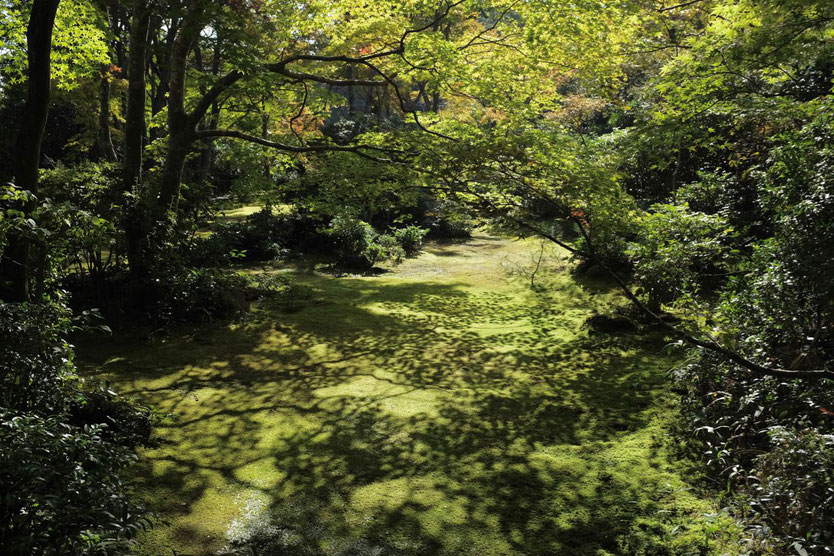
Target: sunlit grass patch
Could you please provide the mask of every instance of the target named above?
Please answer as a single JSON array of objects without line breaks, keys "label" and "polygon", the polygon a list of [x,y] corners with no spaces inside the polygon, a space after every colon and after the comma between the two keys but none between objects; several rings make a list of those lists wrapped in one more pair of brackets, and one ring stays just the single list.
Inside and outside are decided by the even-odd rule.
[{"label": "sunlit grass patch", "polygon": [[140,552],[155,554],[172,551],[205,554],[252,545],[261,553],[379,554],[607,554],[708,552],[718,533],[705,533],[703,516],[715,508],[685,480],[685,467],[668,451],[667,428],[676,411],[664,374],[675,360],[662,352],[663,342],[631,335],[591,338],[582,324],[587,317],[617,301],[616,294],[603,288],[588,289],[571,280],[561,258],[540,268],[536,281],[548,288],[530,287],[529,270],[536,243],[477,237],[470,243],[431,246],[429,252],[377,277],[335,277],[300,272],[297,279],[313,289],[315,299],[291,314],[265,301],[241,322],[210,326],[154,344],[132,343],[81,350],[88,360],[101,362],[108,379],[171,415],[158,430],[162,444],[143,453],[143,490],[166,521],[142,541]]}]

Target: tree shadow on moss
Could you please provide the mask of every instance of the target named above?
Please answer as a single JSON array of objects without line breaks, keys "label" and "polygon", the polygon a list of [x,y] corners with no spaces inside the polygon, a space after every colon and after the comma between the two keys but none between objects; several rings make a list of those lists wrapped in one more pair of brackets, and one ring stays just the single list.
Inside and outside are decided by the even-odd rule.
[{"label": "tree shadow on moss", "polygon": [[633,465],[664,464],[658,452],[617,453],[616,444],[647,425],[667,361],[650,354],[659,347],[636,338],[589,338],[578,332],[577,307],[538,303],[500,291],[474,294],[455,284],[376,283],[368,280],[315,278],[321,299],[295,314],[278,316],[267,304],[247,322],[233,327],[208,328],[190,337],[172,337],[165,344],[114,348],[123,355],[103,368],[116,374],[123,391],[143,397],[174,417],[158,431],[168,445],[145,453],[139,474],[163,516],[172,521],[172,540],[213,551],[225,540],[201,538],[192,520],[215,509],[205,500],[219,489],[237,489],[249,498],[238,500],[229,529],[230,550],[258,547],[259,553],[316,554],[564,553],[593,554],[601,549],[616,553],[640,516],[653,515],[657,485],[640,483],[643,475],[632,473]]}]

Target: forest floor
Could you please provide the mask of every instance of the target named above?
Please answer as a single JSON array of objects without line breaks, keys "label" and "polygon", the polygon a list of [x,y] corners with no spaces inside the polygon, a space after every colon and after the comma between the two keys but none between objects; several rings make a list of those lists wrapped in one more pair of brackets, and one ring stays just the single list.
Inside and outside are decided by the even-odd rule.
[{"label": "forest floor", "polygon": [[179,332],[151,341],[119,336],[78,346],[82,371],[99,373],[121,392],[142,399],[167,416],[157,429],[160,445],[143,450],[138,475],[141,490],[163,520],[137,545],[138,554],[213,554],[232,543],[250,540],[261,544],[259,554],[624,554],[707,553],[720,550],[728,521],[692,483],[692,468],[681,458],[669,432],[678,413],[667,373],[676,360],[664,350],[664,339],[631,334],[591,335],[583,322],[622,300],[602,284],[578,283],[567,270],[567,259],[549,249],[531,287],[540,243],[479,235],[461,244],[429,244],[424,253],[376,276],[334,276],[289,268],[269,271],[295,272],[298,281],[314,289],[313,299],[291,313],[275,301],[263,300],[241,319]]}]

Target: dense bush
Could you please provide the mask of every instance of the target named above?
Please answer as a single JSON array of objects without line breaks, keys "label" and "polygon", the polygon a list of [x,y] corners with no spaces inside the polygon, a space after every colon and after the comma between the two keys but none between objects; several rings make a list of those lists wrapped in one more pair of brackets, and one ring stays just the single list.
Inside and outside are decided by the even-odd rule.
[{"label": "dense bush", "polygon": [[241,261],[254,262],[270,261],[285,256],[288,251],[314,252],[326,250],[332,243],[328,235],[322,232],[320,222],[300,212],[282,213],[276,214],[271,207],[268,206],[238,222],[217,225],[211,234],[195,238],[187,244],[185,260],[188,264],[196,266],[222,266]]},{"label": "dense bush", "polygon": [[825,554],[834,541],[834,514],[831,510],[834,493],[834,466],[834,437],[831,433],[834,418],[828,413],[833,399],[824,385],[751,376],[713,355],[703,354],[678,371],[679,385],[683,386],[685,410],[696,432],[695,446],[702,454],[713,475],[731,495],[740,514],[745,517],[752,532],[749,548],[755,553],[771,550],[788,551],[795,545],[797,553]]},{"label": "dense bush", "polygon": [[67,392],[72,390],[74,378],[70,347],[62,338],[71,324],[69,312],[62,307],[50,304],[28,305],[0,303],[0,370],[0,389],[4,393],[0,400],[5,409],[24,412],[34,410],[56,414],[66,411],[68,399]]},{"label": "dense bush", "polygon": [[124,550],[124,544],[149,524],[148,513],[135,499],[129,487],[121,478],[124,469],[135,461],[134,447],[149,440],[150,417],[148,412],[106,390],[86,391],[84,382],[75,375],[71,348],[63,338],[70,326],[69,312],[57,305],[8,304],[0,302],[0,436],[0,552],[7,554],[68,554]]},{"label": "dense bush", "polygon": [[234,262],[262,262],[284,257],[291,253],[327,255],[334,256],[338,265],[346,268],[367,269],[384,260],[400,261],[403,257],[417,255],[429,230],[412,225],[392,230],[388,233],[380,233],[366,222],[352,217],[341,215],[332,219],[327,227],[303,212],[276,213],[270,206],[259,211],[238,222],[216,226],[212,234],[195,237],[184,249],[183,264],[201,267],[222,267]]},{"label": "dense bush", "polygon": [[164,325],[170,325],[181,322],[231,317],[248,307],[248,290],[250,283],[245,276],[229,270],[182,267],[174,269],[157,277],[143,287],[144,306],[150,319]]},{"label": "dense bush", "polygon": [[[761,163],[743,173],[746,188],[755,191],[754,213],[741,213],[727,193],[739,189],[740,178],[722,174],[702,175],[702,181],[679,190],[677,195],[720,217],[728,214],[746,235],[746,244],[733,261],[725,261],[733,277],[708,290],[710,331],[726,346],[755,361],[781,369],[834,369],[834,282],[834,192],[830,178],[834,157],[831,106],[814,106],[816,116],[797,129],[787,131],[758,146],[766,154]],[[834,545],[834,466],[834,403],[830,381],[793,380],[755,375],[711,353],[697,353],[679,374],[684,395],[684,406],[697,432],[696,445],[734,500],[738,515],[746,521],[752,533],[748,549],[754,553],[830,554]],[[681,226],[665,231],[664,236],[672,239]]]},{"label": "dense bush", "polygon": [[0,528],[0,546],[5,554],[67,554],[116,548],[149,524],[142,511],[130,498],[130,491],[120,477],[121,471],[136,460],[132,450],[115,443],[105,435],[106,428],[100,425],[74,426],[66,423],[63,416],[46,416],[34,414],[17,414],[0,411],[0,487],[3,491],[0,513],[3,524]]},{"label": "dense bush", "polygon": [[395,230],[393,235],[399,245],[400,245],[407,256],[412,256],[420,252],[423,244],[423,240],[427,234],[428,230],[415,226],[407,226],[407,227]]},{"label": "dense bush", "polygon": [[751,506],[756,516],[777,529],[777,534],[791,543],[792,547],[800,553],[803,549],[808,553],[831,553],[834,546],[834,531],[831,527],[834,522],[834,434],[824,434],[812,428],[791,429],[775,426],[768,431],[771,441],[771,449],[757,459],[758,478],[751,485]]},{"label": "dense bush", "polygon": [[732,231],[721,216],[690,211],[688,205],[656,205],[638,221],[636,236],[626,250],[634,269],[634,278],[640,289],[646,294],[650,307],[657,310],[662,304],[669,303],[686,293],[696,293],[708,278],[727,272],[726,262],[730,254],[728,241]]},{"label": "dense bush", "polygon": [[99,280],[103,273],[119,265],[124,256],[124,240],[118,228],[124,199],[116,164],[106,163],[83,162],[72,166],[59,165],[42,173],[40,196],[47,199],[40,220],[40,225],[51,230],[47,243],[51,250],[50,258],[59,264]]},{"label": "dense bush", "polygon": [[396,242],[380,236],[371,225],[365,222],[351,217],[337,216],[331,223],[328,233],[333,239],[335,253],[339,265],[348,268],[367,269],[384,260],[396,256],[392,249],[398,246]]},{"label": "dense bush", "polygon": [[187,247],[186,259],[188,263],[197,266],[222,266],[238,260],[257,261],[265,261],[274,259],[282,255],[283,250],[279,242],[283,241],[286,228],[285,219],[273,214],[271,207],[265,207],[260,211],[249,216],[245,220],[224,225],[218,225],[210,235],[195,238]]},{"label": "dense bush", "polygon": [[253,288],[258,295],[269,297],[273,300],[280,302],[287,311],[294,311],[299,309],[313,297],[313,290],[308,286],[298,283],[291,275],[280,273],[261,273],[253,276],[252,279]]},{"label": "dense bush", "polygon": [[426,226],[429,230],[430,237],[438,239],[466,239],[470,238],[475,227],[475,222],[469,215],[459,210],[441,210],[428,212],[424,221],[420,222],[420,225]]}]

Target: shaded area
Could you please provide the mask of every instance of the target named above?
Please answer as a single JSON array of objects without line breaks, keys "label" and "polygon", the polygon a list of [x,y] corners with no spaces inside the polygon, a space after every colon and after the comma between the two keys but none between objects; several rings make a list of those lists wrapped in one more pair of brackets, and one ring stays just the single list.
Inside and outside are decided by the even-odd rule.
[{"label": "shaded area", "polygon": [[212,553],[232,540],[256,542],[278,553],[505,554],[668,552],[681,547],[700,550],[705,537],[697,517],[712,508],[691,492],[668,453],[664,426],[671,412],[664,374],[673,361],[660,354],[662,342],[627,335],[589,338],[581,325],[594,308],[611,301],[611,294],[582,290],[553,264],[546,294],[532,292],[511,270],[525,264],[533,244],[479,241],[434,249],[454,251],[454,256],[428,254],[386,278],[332,278],[308,274],[301,278],[316,290],[318,300],[297,313],[286,314],[265,302],[245,322],[205,329],[151,346],[139,344],[81,349],[90,365],[97,360],[123,391],[143,398],[172,416],[159,432],[164,445],[143,455],[143,486],[171,526],[158,528],[143,543],[144,552]]}]

